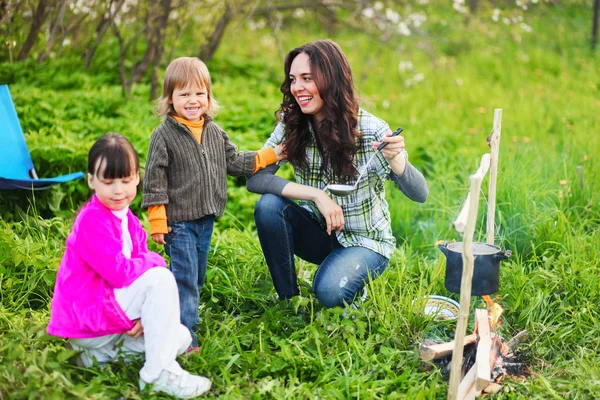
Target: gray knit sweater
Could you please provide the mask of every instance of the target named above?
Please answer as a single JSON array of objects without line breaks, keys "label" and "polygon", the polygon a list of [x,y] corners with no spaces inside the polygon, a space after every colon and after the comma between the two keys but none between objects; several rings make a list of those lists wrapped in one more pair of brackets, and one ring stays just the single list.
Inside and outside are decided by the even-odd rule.
[{"label": "gray knit sweater", "polygon": [[142,208],[154,205],[166,205],[167,221],[174,222],[189,221],[208,215],[223,216],[227,198],[227,174],[235,176],[248,175],[252,173],[255,165],[256,152],[252,151],[237,152],[237,148],[225,131],[213,122],[210,117],[206,116],[200,145],[185,125],[177,122],[170,115],[154,130],[151,137],[144,178]]}]

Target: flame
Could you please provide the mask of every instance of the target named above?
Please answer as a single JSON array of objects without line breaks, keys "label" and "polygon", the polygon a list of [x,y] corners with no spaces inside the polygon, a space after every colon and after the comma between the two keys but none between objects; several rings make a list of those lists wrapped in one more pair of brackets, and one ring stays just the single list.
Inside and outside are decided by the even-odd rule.
[{"label": "flame", "polygon": [[482,297],[487,304],[489,313],[490,325],[492,329],[496,329],[500,326],[501,322],[500,318],[504,310],[500,305],[492,300],[489,295],[483,295]]}]

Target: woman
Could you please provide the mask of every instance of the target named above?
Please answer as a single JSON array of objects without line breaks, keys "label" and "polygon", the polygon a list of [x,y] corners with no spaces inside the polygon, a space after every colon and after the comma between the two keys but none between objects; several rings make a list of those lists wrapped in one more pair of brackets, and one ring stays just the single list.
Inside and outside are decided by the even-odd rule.
[{"label": "woman", "polygon": [[[281,87],[283,101],[278,112],[281,120],[267,141],[267,147],[285,143],[288,160],[294,168],[296,183],[274,176],[280,165],[274,164],[251,176],[246,184],[249,191],[263,194],[255,206],[255,220],[260,241],[279,299],[287,299],[299,294],[293,255],[319,266],[313,280],[313,289],[318,300],[326,307],[343,306],[351,303],[365,285],[384,271],[395,248],[388,205],[385,200],[384,183],[389,178],[411,200],[424,202],[429,194],[424,177],[407,161],[404,137],[392,136],[388,124],[359,108],[349,64],[340,47],[332,41],[315,41],[294,49],[287,55],[284,66],[285,77]],[[387,146],[373,158],[355,191],[347,197],[338,197],[328,191],[327,184],[354,183],[381,142],[388,142]]]}]

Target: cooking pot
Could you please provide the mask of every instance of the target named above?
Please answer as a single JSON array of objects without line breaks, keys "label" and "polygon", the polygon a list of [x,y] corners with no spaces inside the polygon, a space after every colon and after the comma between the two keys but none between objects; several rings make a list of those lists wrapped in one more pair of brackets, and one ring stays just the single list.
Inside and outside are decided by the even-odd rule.
[{"label": "cooking pot", "polygon": [[[510,250],[503,252],[498,246],[476,242],[472,242],[472,250],[474,258],[474,264],[471,295],[476,296],[488,295],[497,292],[499,284],[499,271],[500,261],[509,258],[512,253]],[[463,242],[449,243],[445,242],[438,245],[439,248],[446,257],[446,263],[445,286],[449,291],[456,293],[460,293],[463,264],[462,256],[463,250]]]}]

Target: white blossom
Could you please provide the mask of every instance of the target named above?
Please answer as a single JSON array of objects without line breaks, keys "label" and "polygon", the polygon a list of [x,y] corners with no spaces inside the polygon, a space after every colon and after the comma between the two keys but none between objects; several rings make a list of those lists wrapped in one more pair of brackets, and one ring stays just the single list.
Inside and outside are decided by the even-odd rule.
[{"label": "white blossom", "polygon": [[468,11],[465,5],[464,4],[464,0],[453,0],[453,7],[457,12],[461,13],[465,13]]},{"label": "white blossom", "polygon": [[463,85],[463,80],[461,78],[457,78],[456,81],[457,84],[459,85]]},{"label": "white blossom", "polygon": [[390,104],[389,100],[385,100],[382,102],[382,106],[387,109],[388,107],[389,109]]},{"label": "white blossom", "polygon": [[398,25],[397,30],[400,35],[406,36],[410,36],[411,34],[411,32],[409,28],[405,22],[400,22]]},{"label": "white blossom", "polygon": [[378,1],[374,3],[374,6],[373,4],[375,10],[379,11],[383,9],[384,5],[382,2]]},{"label": "white blossom", "polygon": [[409,14],[408,18],[412,23],[413,26],[418,27],[422,25],[427,19],[426,15],[424,14],[419,13]]},{"label": "white blossom", "polygon": [[398,13],[389,8],[387,9],[386,10],[386,18],[390,21],[395,24],[396,23],[399,21],[400,17]]},{"label": "white blossom", "polygon": [[420,73],[416,73],[413,78],[414,82],[420,82],[424,80],[425,79],[424,74]]},{"label": "white blossom", "polygon": [[69,46],[71,44],[71,40],[67,38],[63,40],[62,45],[65,46]]},{"label": "white blossom", "polygon": [[373,18],[374,14],[374,10],[371,8],[365,8],[362,12],[363,16],[370,19]]},{"label": "white blossom", "polygon": [[305,12],[303,8],[298,8],[294,11],[293,15],[295,18],[300,19],[304,17],[305,16]]}]

